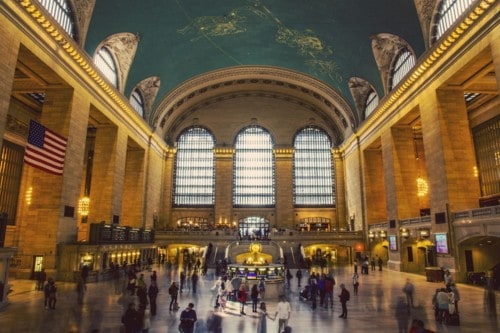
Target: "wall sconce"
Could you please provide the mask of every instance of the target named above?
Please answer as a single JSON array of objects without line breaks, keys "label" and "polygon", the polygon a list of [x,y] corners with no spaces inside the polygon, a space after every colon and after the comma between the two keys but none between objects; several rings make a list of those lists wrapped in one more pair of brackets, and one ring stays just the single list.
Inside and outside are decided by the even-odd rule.
[{"label": "wall sconce", "polygon": [[408,238],[410,235],[410,233],[408,229],[403,229],[405,228],[401,229],[401,236],[405,238]]},{"label": "wall sconce", "polygon": [[80,199],[78,203],[78,213],[83,217],[87,217],[89,213],[90,203],[90,198],[87,196],[85,196]]},{"label": "wall sconce", "polygon": [[381,231],[380,232],[380,237],[385,239],[387,236],[386,232],[383,230]]},{"label": "wall sconce", "polygon": [[420,229],[419,232],[420,237],[424,238],[428,238],[430,236],[430,232],[429,229]]},{"label": "wall sconce", "polygon": [[371,231],[370,230],[368,236],[370,240],[373,240],[375,238],[375,234]]}]

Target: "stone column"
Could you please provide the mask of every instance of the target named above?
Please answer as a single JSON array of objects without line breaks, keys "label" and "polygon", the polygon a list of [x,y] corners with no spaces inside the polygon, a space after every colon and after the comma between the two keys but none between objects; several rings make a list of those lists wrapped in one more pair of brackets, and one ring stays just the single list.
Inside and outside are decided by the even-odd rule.
[{"label": "stone column", "polygon": [[176,151],[174,148],[170,148],[165,151],[164,162],[164,170],[162,179],[163,185],[163,190],[162,188],[163,197],[160,202],[160,214],[158,223],[160,228],[176,228],[175,221],[172,221],[173,190],[173,177],[175,161]]},{"label": "stone column", "polygon": [[56,264],[57,244],[72,242],[76,241],[77,231],[76,213],[64,215],[66,208],[76,208],[81,184],[85,143],[85,137],[89,108],[88,96],[82,93],[74,94],[72,89],[50,89],[46,91],[45,100],[39,122],[46,127],[68,139],[66,151],[64,171],[62,176],[54,175],[26,165],[23,171],[22,191],[31,190],[31,202],[22,206],[19,210],[17,221],[17,226],[19,237],[18,247],[20,250],[18,254],[21,261],[21,276],[27,278],[31,268],[34,255],[44,255],[44,266],[49,273],[55,269]]},{"label": "stone column", "polygon": [[121,224],[138,228],[144,227],[143,207],[144,203],[144,162],[145,153],[143,149],[137,148],[128,148],[125,167],[124,188],[122,201]]},{"label": "stone column", "polygon": [[430,95],[422,101],[422,108],[429,111],[421,113],[424,150],[426,158],[426,169],[428,174],[431,208],[431,212],[437,213],[442,212],[457,211],[479,206],[478,199],[480,195],[479,183],[473,172],[476,163],[473,142],[469,128],[469,124],[463,91],[449,90],[438,90],[436,94]]},{"label": "stone column", "polygon": [[387,213],[386,190],[384,179],[385,177],[385,171],[383,165],[382,151],[378,149],[366,149],[363,153],[364,177],[366,205],[366,216],[367,224],[374,223],[378,223],[387,220]]},{"label": "stone column", "polygon": [[275,158],[275,175],[276,187],[275,197],[276,225],[280,228],[287,228],[294,229],[294,214],[293,191],[293,158],[294,148],[281,148],[274,150]]},{"label": "stone column", "polygon": [[[8,28],[11,24],[3,23],[3,17],[0,21],[0,36],[2,36],[2,41],[0,44],[0,55],[2,59],[0,62],[0,77],[2,78],[0,81],[0,137],[3,137],[7,120],[7,115],[9,110],[10,98],[13,87],[15,69],[18,55],[19,45],[20,42],[18,36],[9,32]],[[1,151],[3,140],[0,140],[0,151]]]},{"label": "stone column", "polygon": [[[344,165],[343,152],[333,148],[332,153],[332,159],[334,171],[334,185],[335,193],[334,191],[336,211],[334,225],[331,225],[332,229],[340,230],[340,228],[345,228],[348,221],[346,202],[345,179]],[[354,220],[357,222],[354,229],[358,230],[362,229],[362,222],[360,217],[359,221]]]},{"label": "stone column", "polygon": [[215,196],[214,219],[214,223],[224,223],[226,218],[228,223],[234,221],[238,222],[236,217],[232,215],[232,188],[233,166],[234,148],[227,148],[217,147],[215,150]]},{"label": "stone column", "polygon": [[127,135],[115,126],[107,126],[105,127],[98,127],[96,134],[92,174],[90,197],[90,204],[89,223],[104,221],[108,224],[113,222],[113,215],[120,217],[122,210],[122,206],[127,147]]}]

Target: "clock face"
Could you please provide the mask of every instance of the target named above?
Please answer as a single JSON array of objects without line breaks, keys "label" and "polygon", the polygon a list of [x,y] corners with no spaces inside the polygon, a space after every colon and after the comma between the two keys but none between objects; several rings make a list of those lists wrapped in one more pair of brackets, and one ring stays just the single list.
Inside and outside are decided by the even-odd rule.
[{"label": "clock face", "polygon": [[251,247],[251,252],[259,252],[260,250],[260,244],[252,244]]}]

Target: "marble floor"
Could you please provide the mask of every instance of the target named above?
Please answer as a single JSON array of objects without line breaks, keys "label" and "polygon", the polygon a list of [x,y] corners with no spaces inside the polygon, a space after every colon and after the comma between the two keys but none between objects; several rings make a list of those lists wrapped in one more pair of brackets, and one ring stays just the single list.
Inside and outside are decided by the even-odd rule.
[{"label": "marble floor", "polygon": [[[500,293],[496,292],[495,311],[489,310],[485,300],[485,290],[481,287],[462,284],[458,284],[461,296],[459,307],[461,318],[461,326],[449,326],[435,322],[431,302],[435,289],[443,285],[438,282],[427,282],[424,276],[387,270],[370,272],[370,275],[360,275],[359,296],[353,296],[351,280],[352,267],[334,267],[333,271],[336,280],[335,295],[339,292],[339,283],[345,283],[352,293],[348,306],[349,314],[347,319],[338,318],[340,306],[336,296],[333,310],[320,308],[312,310],[310,304],[300,301],[296,278],[292,279],[292,288],[285,293],[292,306],[292,315],[289,323],[294,333],[353,332],[399,332],[395,314],[399,297],[403,296],[402,288],[408,277],[415,286],[415,308],[411,310],[408,320],[418,318],[424,321],[426,328],[439,332],[448,332],[487,333],[500,332],[498,316],[500,307]],[[113,281],[89,283],[83,306],[77,304],[75,284],[58,282],[58,298],[55,310],[45,310],[43,303],[43,291],[35,291],[35,282],[27,280],[10,280],[12,291],[9,296],[9,305],[0,311],[0,332],[77,332],[86,333],[96,329],[101,333],[120,332],[120,319],[125,307],[134,297],[123,295]],[[158,315],[152,318],[152,326],[149,332],[177,332],[180,312],[168,312],[168,287],[173,279],[178,281],[178,271],[156,266],[160,291],[158,299]],[[201,280],[197,294],[186,291],[178,298],[181,309],[190,302],[194,302],[199,320],[198,324],[202,325],[212,307],[213,301],[210,289],[214,283],[213,272],[209,271],[206,277]],[[257,318],[249,308],[246,316],[240,316],[238,303],[228,302],[228,310],[222,314],[223,332],[230,333],[256,332]],[[277,321],[268,320],[268,332],[277,333]],[[274,300],[266,300],[271,314],[278,303]],[[150,272],[144,272],[148,285]],[[200,329],[194,332],[204,331]]]}]

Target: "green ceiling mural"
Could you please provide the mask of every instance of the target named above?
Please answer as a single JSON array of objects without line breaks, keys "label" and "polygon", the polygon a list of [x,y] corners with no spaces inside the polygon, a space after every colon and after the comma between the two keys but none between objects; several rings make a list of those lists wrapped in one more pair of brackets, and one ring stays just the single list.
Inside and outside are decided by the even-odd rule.
[{"label": "green ceiling mural", "polygon": [[93,54],[98,44],[109,35],[121,32],[139,33],[141,38],[129,75],[125,91],[127,95],[138,82],[150,76],[160,76],[161,85],[157,100],[184,81],[205,72],[237,65],[259,65],[276,66],[301,72],[313,76],[337,89],[352,104],[352,100],[347,84],[348,79],[353,76],[359,76],[369,81],[382,94],[382,86],[375,61],[372,56],[370,35],[385,32],[397,35],[408,41],[419,56],[423,51],[422,37],[413,0],[213,0],[209,1],[189,0],[107,0],[96,2],[85,46],[88,53]]}]

